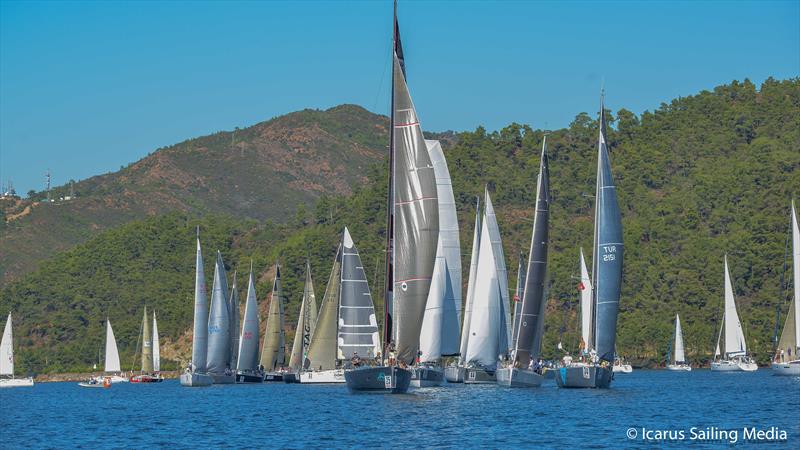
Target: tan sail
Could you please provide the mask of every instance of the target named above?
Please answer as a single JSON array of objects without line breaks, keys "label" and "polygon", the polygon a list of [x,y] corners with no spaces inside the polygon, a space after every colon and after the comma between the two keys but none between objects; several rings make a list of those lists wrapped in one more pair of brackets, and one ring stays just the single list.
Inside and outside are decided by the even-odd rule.
[{"label": "tan sail", "polygon": [[280,266],[277,266],[270,304],[265,335],[261,356],[260,363],[268,371],[279,369],[285,365],[285,339],[283,309],[283,303],[280,272]]},{"label": "tan sail", "polygon": [[316,323],[317,313],[316,302],[310,269],[310,265],[307,261],[306,268],[306,277],[304,291],[295,334],[289,365],[292,370],[298,371],[302,368],[302,364],[305,354],[309,347],[314,328]]},{"label": "tan sail", "polygon": [[152,337],[147,312],[146,305],[144,311],[143,324],[142,328],[143,332],[142,359],[142,373],[153,373],[153,354]]},{"label": "tan sail", "polygon": [[317,321],[311,340],[306,359],[303,364],[304,369],[317,371],[324,370],[332,370],[336,368],[336,361],[338,349],[337,336],[338,325],[337,327],[340,287],[341,257],[341,244],[337,251]]}]

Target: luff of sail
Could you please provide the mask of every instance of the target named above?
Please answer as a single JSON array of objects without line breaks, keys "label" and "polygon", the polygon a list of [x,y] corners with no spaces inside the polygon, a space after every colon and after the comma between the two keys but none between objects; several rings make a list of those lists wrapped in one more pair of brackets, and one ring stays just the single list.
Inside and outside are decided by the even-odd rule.
[{"label": "luff of sail", "polygon": [[160,349],[159,334],[157,325],[156,314],[154,310],[153,314],[152,335],[152,342],[153,348],[152,352],[153,362],[153,372],[160,372]]},{"label": "luff of sail", "polygon": [[145,306],[143,315],[142,334],[142,369],[142,373],[150,373],[154,371],[153,366],[153,350],[152,339],[146,306]]},{"label": "luff of sail", "polygon": [[507,271],[499,226],[487,186],[485,190],[485,200],[484,221],[487,225],[488,234],[482,236],[490,239],[492,245],[496,268],[497,279],[500,287],[501,303],[501,329],[505,331],[505,337],[502,337],[500,347],[504,353],[507,353],[510,347],[511,337],[511,321]]},{"label": "luff of sail", "polygon": [[342,245],[342,258],[337,338],[338,342],[338,359],[343,360],[352,358],[356,352],[360,358],[375,359],[380,351],[380,342],[376,316],[368,283],[358,251],[347,227],[343,230]]},{"label": "luff of sail", "polygon": [[737,312],[729,270],[727,259],[727,254],[724,258],[725,283],[724,300],[725,307],[724,314],[724,347],[723,354],[728,357],[745,355],[747,350],[742,326]]},{"label": "luff of sail", "polygon": [[517,344],[512,355],[514,367],[527,368],[532,359],[538,359],[545,305],[546,301],[545,290],[547,267],[549,224],[549,178],[546,149],[546,137],[541,155],[539,176],[537,182],[537,193],[534,219],[528,263],[525,277],[526,283],[522,301]]},{"label": "luff of sail", "polygon": [[214,374],[224,374],[230,367],[230,329],[229,304],[227,294],[224,290],[227,283],[223,281],[226,277],[225,270],[221,255],[218,251],[216,259],[208,326],[207,372]]},{"label": "luff of sail", "polygon": [[248,282],[248,286],[241,337],[239,345],[237,363],[237,370],[242,371],[253,371],[258,367],[259,333],[259,321],[257,301],[253,272],[251,267]]},{"label": "luff of sail", "polygon": [[11,313],[9,313],[7,319],[0,344],[0,375],[14,375],[14,361],[13,342],[12,319]]},{"label": "luff of sail", "polygon": [[684,345],[682,335],[682,330],[679,315],[676,314],[676,321],[675,340],[674,344],[675,352],[675,363],[678,364],[685,363],[686,360],[685,355]]},{"label": "luff of sail", "polygon": [[194,302],[193,337],[192,360],[192,371],[205,372],[207,365],[208,318],[208,304],[201,247],[199,235],[197,239],[196,258],[195,291]]},{"label": "luff of sail", "polygon": [[279,264],[276,268],[276,274],[274,282],[268,315],[264,341],[262,350],[260,363],[269,371],[278,369],[284,366],[285,362],[285,337],[283,311],[282,284]]},{"label": "luff of sail", "polygon": [[337,250],[318,317],[306,358],[303,364],[305,369],[318,371],[335,369],[338,350],[337,335],[337,326],[341,275],[342,249],[341,244]]},{"label": "luff of sail", "polygon": [[[433,165],[437,189],[439,220],[439,243],[436,255],[444,258],[444,292],[442,318],[441,343],[441,356],[451,356],[459,354],[460,348],[459,334],[461,325],[461,312],[462,300],[461,293],[462,279],[461,254],[458,219],[451,179],[445,156],[439,141],[433,140],[425,140],[428,150]],[[427,302],[431,301],[430,293]]]},{"label": "luff of sail", "polygon": [[109,320],[107,318],[107,330],[105,354],[105,363],[104,372],[120,372],[121,370],[120,358],[113,330]]},{"label": "luff of sail", "polygon": [[229,367],[234,370],[238,365],[238,353],[240,342],[240,314],[239,303],[240,303],[238,291],[236,284],[237,273],[234,272],[233,280],[231,289],[229,305],[230,317],[230,333],[231,337],[230,362]]},{"label": "luff of sail", "polygon": [[800,359],[799,351],[800,353],[800,229],[798,222],[794,201],[793,200],[791,213],[792,245],[793,284],[794,292],[783,327],[776,351],[775,360],[781,362],[787,362]]},{"label": "luff of sail", "polygon": [[461,336],[460,349],[461,361],[464,362],[467,353],[469,341],[473,301],[474,297],[474,288],[477,277],[477,269],[480,245],[481,228],[479,196],[476,200],[476,213],[470,264],[470,269],[464,313],[464,317]]},{"label": "luff of sail", "polygon": [[392,169],[394,213],[393,236],[393,306],[392,323],[397,359],[409,365],[418,354],[420,330],[432,276],[439,230],[437,191],[434,172],[413,102],[410,96],[398,55],[395,50],[393,61],[393,165]]},{"label": "luff of sail", "polygon": [[474,301],[472,305],[472,318],[470,322],[469,341],[465,358],[467,364],[474,363],[489,368],[496,367],[499,354],[508,350],[501,345],[507,331],[501,327],[503,322],[500,290],[492,244],[488,236],[488,226],[485,219],[482,224],[474,296]]},{"label": "luff of sail", "polygon": [[601,100],[600,121],[600,129],[598,143],[598,157],[595,214],[595,236],[593,257],[595,326],[594,331],[594,341],[598,358],[612,363],[615,356],[616,328],[618,315],[622,276],[624,250],[621,217],[608,153],[606,135],[606,122],[604,105]]},{"label": "luff of sail", "polygon": [[579,287],[580,291],[581,327],[582,349],[587,352],[592,349],[594,344],[592,340],[592,322],[593,308],[592,295],[593,289],[591,281],[585,261],[583,250],[581,247],[580,252],[580,283]]}]

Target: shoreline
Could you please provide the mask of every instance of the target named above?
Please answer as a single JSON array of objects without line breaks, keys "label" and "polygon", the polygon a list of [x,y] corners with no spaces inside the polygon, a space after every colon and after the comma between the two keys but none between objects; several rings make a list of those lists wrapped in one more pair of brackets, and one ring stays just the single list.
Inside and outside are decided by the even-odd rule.
[{"label": "shoreline", "polygon": [[[34,378],[34,383],[66,382],[78,382],[83,381],[101,374],[100,372],[86,372],[84,373],[65,373],[43,374],[36,375]],[[180,371],[176,370],[174,371],[163,371],[159,372],[164,379],[176,379],[180,376]],[[129,372],[125,372],[125,375],[129,377],[132,374]],[[133,372],[134,376],[138,372]]]}]

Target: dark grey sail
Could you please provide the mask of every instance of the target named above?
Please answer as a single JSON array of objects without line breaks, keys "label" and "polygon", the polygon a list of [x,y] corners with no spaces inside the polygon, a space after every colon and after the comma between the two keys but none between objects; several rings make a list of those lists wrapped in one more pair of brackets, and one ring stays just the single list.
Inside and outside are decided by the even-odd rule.
[{"label": "dark grey sail", "polygon": [[317,320],[306,357],[303,363],[304,369],[317,371],[332,370],[336,368],[338,350],[337,335],[337,327],[342,259],[342,248],[340,244],[337,250]]},{"label": "dark grey sail", "polygon": [[352,358],[356,352],[360,358],[374,359],[380,351],[380,342],[374,306],[365,272],[357,249],[347,228],[345,227],[342,240],[342,267],[341,271],[338,337],[338,359],[343,360]]},{"label": "dark grey sail", "polygon": [[516,348],[518,342],[519,320],[521,316],[522,302],[525,286],[525,281],[527,266],[525,259],[524,254],[520,251],[519,259],[515,293],[513,299],[512,335],[512,348]]},{"label": "dark grey sail", "polygon": [[226,277],[225,270],[221,255],[218,251],[217,253],[208,326],[208,338],[207,371],[211,374],[224,374],[230,367],[230,327],[229,308],[227,294],[224,290],[227,284],[222,282]]},{"label": "dark grey sail", "polygon": [[240,336],[239,332],[240,326],[240,321],[239,296],[236,284],[236,279],[237,275],[234,271],[229,303],[230,319],[231,348],[230,353],[230,368],[233,369],[237,368],[238,364],[238,355],[240,340]]},{"label": "dark grey sail", "polygon": [[544,308],[546,303],[545,290],[547,267],[549,224],[549,177],[545,139],[543,145],[540,163],[540,172],[538,178],[536,204],[530,250],[525,278],[525,288],[523,296],[517,334],[518,338],[517,345],[513,353],[514,366],[526,368],[532,359],[538,359],[540,349],[541,333],[544,316]]},{"label": "dark grey sail", "polygon": [[615,356],[616,325],[619,307],[623,265],[623,245],[621,217],[607,147],[604,102],[601,100],[597,177],[595,216],[595,233],[593,257],[593,277],[595,316],[594,341],[598,358],[612,363]]},{"label": "dark grey sail", "polygon": [[253,272],[251,267],[249,276],[242,331],[238,352],[237,367],[238,371],[254,371],[258,366],[259,334],[259,317]]}]

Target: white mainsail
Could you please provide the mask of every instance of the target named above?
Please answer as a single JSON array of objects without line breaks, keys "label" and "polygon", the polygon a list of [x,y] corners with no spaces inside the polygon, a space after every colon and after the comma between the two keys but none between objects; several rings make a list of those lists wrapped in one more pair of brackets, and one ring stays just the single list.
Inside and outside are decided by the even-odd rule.
[{"label": "white mainsail", "polygon": [[443,347],[445,319],[445,304],[447,293],[447,263],[442,251],[442,241],[440,236],[433,274],[420,334],[420,362],[434,362],[441,358],[443,351]]},{"label": "white mainsail", "polygon": [[725,279],[725,299],[724,322],[724,351],[727,356],[735,356],[747,354],[747,350],[742,326],[738,316],[728,267],[727,256],[726,254],[724,259]]},{"label": "white mainsail", "polygon": [[120,358],[113,330],[109,320],[107,318],[107,330],[105,354],[105,365],[104,372],[120,372],[121,370]]},{"label": "white mainsail", "polygon": [[465,304],[460,346],[460,353],[462,362],[465,361],[465,357],[467,353],[469,340],[469,336],[471,321],[471,315],[474,296],[474,288],[477,276],[477,268],[479,253],[481,228],[479,198],[476,202],[476,214],[473,238],[472,250],[470,264],[470,271],[467,290],[466,304]]},{"label": "white mainsail", "polygon": [[684,344],[682,334],[682,330],[680,322],[679,315],[676,314],[676,322],[675,341],[674,345],[675,351],[675,363],[683,363],[686,361],[685,356]]},{"label": "white mainsail", "polygon": [[192,360],[191,365],[192,371],[202,372],[206,372],[207,362],[208,324],[209,311],[208,306],[207,291],[204,274],[204,268],[198,227],[197,235],[195,287],[194,306]]},{"label": "white mainsail", "polygon": [[502,345],[507,336],[503,321],[504,321],[501,295],[492,243],[488,235],[488,225],[484,219],[481,231],[477,270],[469,334],[469,342],[465,359],[467,363],[476,363],[489,368],[496,367],[500,353],[507,351],[507,345]]},{"label": "white mainsail", "polygon": [[258,366],[259,334],[259,317],[255,287],[253,272],[251,262],[251,267],[248,282],[248,287],[244,315],[242,330],[238,350],[237,369],[241,371],[254,371]]},{"label": "white mainsail", "polygon": [[153,362],[153,369],[156,373],[160,371],[160,350],[159,337],[156,317],[155,310],[153,313],[152,338],[152,342],[153,348],[152,352]]},{"label": "white mainsail", "polygon": [[11,313],[9,313],[0,344],[0,375],[12,375],[13,377],[14,371],[13,339],[12,328],[12,320]]},{"label": "white mainsail", "polygon": [[488,236],[490,240],[495,262],[497,280],[499,284],[501,300],[501,330],[505,330],[505,336],[501,338],[500,347],[504,353],[508,351],[510,347],[511,337],[511,321],[507,272],[499,227],[497,222],[496,215],[491,200],[487,186],[485,190],[485,201],[484,222],[487,226],[488,234],[483,234],[484,237]]},{"label": "white mainsail", "polygon": [[592,283],[587,268],[582,247],[580,250],[580,287],[581,325],[581,333],[583,348],[586,352],[590,351],[593,347],[592,336]]}]

